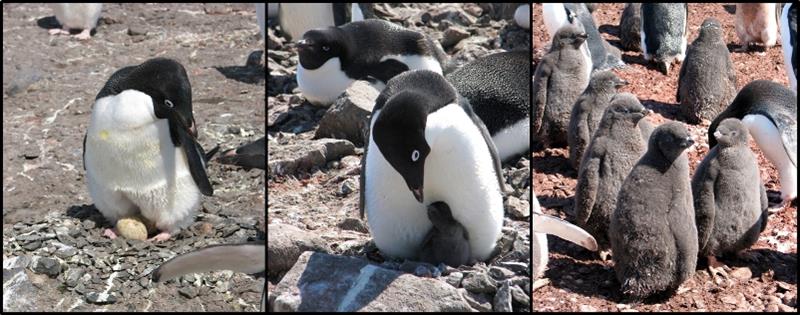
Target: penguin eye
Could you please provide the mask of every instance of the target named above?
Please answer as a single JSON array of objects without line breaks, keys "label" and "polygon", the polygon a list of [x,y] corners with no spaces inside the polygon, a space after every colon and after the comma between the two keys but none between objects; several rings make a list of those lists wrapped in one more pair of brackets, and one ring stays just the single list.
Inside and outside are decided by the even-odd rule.
[{"label": "penguin eye", "polygon": [[330,47],[326,45],[323,45],[322,48],[322,50],[327,52],[328,51],[330,50]]},{"label": "penguin eye", "polygon": [[165,100],[164,104],[168,107],[171,108],[175,107],[174,106],[173,103],[169,100]]},{"label": "penguin eye", "polygon": [[415,162],[419,159],[420,153],[418,150],[413,150],[415,151],[412,151],[411,159],[414,163]]}]

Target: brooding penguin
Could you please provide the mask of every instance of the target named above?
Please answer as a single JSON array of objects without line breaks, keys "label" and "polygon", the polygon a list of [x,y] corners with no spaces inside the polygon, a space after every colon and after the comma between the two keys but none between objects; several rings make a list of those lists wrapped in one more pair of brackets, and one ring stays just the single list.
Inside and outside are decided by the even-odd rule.
[{"label": "brooding penguin", "polygon": [[[185,274],[194,273],[200,273],[217,270],[230,270],[249,274],[263,272],[266,268],[266,248],[264,240],[250,243],[226,245],[214,245],[177,256],[164,263],[155,270],[152,274],[152,278],[154,282],[166,281]],[[261,310],[264,311],[266,304],[266,283],[262,295]]]},{"label": "brooding penguin", "polygon": [[426,205],[439,201],[446,203],[452,211],[452,217],[464,227],[469,235],[471,258],[483,261],[491,255],[501,231],[503,219],[503,206],[502,191],[504,182],[496,150],[488,132],[467,101],[440,74],[426,70],[416,70],[403,73],[393,78],[378,97],[372,113],[370,133],[362,171],[364,187],[361,191],[360,210],[366,211],[368,226],[378,248],[386,255],[413,259],[419,253],[422,242],[433,225],[427,216]]},{"label": "brooding penguin", "polygon": [[302,40],[298,42],[299,64],[297,68],[297,83],[305,98],[312,104],[326,106],[330,104],[351,84],[357,80],[368,80],[381,85],[396,75],[404,71],[418,69],[430,70],[442,74],[442,64],[448,59],[440,46],[432,39],[419,32],[410,30],[384,20],[370,19],[364,21],[354,22],[339,26],[312,30],[305,33]]},{"label": "brooding penguin", "polygon": [[782,47],[786,71],[789,78],[791,88],[797,93],[797,75],[798,57],[795,48],[797,45],[798,38],[797,31],[797,9],[798,5],[794,3],[786,3],[783,8],[780,19],[780,23]]},{"label": "brooding penguin", "polygon": [[709,147],[713,148],[717,143],[714,133],[722,120],[733,117],[741,120],[768,160],[772,162],[779,174],[783,204],[794,200],[797,195],[797,168],[796,164],[797,142],[797,96],[795,92],[775,82],[764,80],[756,80],[743,87],[730,105],[714,119],[708,129]]},{"label": "brooding penguin", "polygon": [[[140,214],[162,231],[153,240],[165,240],[193,221],[196,209],[201,200],[201,194],[212,196],[213,190],[205,171],[206,155],[196,140],[195,123],[192,112],[192,95],[190,82],[183,66],[175,60],[163,58],[153,58],[137,66],[125,67],[115,72],[98,94],[92,109],[92,115],[84,141],[84,164],[89,192],[97,208],[113,226],[119,218]],[[106,230],[105,234],[112,238],[117,237],[113,230]]]},{"label": "brooding penguin", "polygon": [[58,28],[49,30],[50,35],[56,35],[60,34],[69,35],[69,29],[82,29],[81,33],[74,36],[80,40],[88,40],[91,36],[91,31],[96,25],[102,9],[102,3],[55,3],[51,5],[55,12],[56,17],[61,25],[61,29]]}]

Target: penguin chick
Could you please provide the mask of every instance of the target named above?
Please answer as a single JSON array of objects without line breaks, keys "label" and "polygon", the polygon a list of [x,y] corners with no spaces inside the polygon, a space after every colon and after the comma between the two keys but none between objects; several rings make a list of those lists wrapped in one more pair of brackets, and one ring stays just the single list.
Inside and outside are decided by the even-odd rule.
[{"label": "penguin chick", "polygon": [[619,25],[620,31],[620,42],[623,48],[628,51],[641,51],[640,41],[641,23],[641,3],[627,3],[621,16]]},{"label": "penguin chick", "polygon": [[532,92],[533,96],[532,128],[533,138],[546,147],[563,146],[567,144],[567,134],[572,106],[588,84],[591,67],[580,51],[580,47],[588,36],[575,25],[569,24],[560,28],[556,33],[553,39],[551,51],[544,56],[538,65],[534,76]]},{"label": "penguin chick", "polygon": [[718,145],[714,146],[699,165],[692,179],[692,185],[699,245],[699,256],[716,256],[728,253],[734,253],[749,247],[757,241],[759,235],[765,228],[767,223],[768,207],[766,192],[762,184],[756,159],[748,145],[748,131],[741,121],[735,118],[727,118],[720,123],[715,132]]},{"label": "penguin chick", "polygon": [[469,237],[467,230],[457,221],[452,216],[449,206],[443,202],[435,202],[427,206],[427,214],[433,225],[433,226],[423,242],[419,260],[437,265],[442,262],[452,267],[456,267],[468,264],[469,260],[471,256],[470,252]]},{"label": "penguin chick", "polygon": [[770,48],[776,44],[778,37],[778,17],[777,4],[773,3],[736,3],[735,27],[736,33],[742,43],[739,51],[747,51],[750,45],[757,43],[763,44],[766,48]]},{"label": "penguin chick", "polygon": [[686,53],[688,30],[688,7],[686,3],[642,3],[641,10],[641,45],[645,60],[654,61],[659,71],[666,75],[668,74],[673,61],[682,62]]},{"label": "penguin chick", "polygon": [[60,29],[57,28],[49,30],[50,35],[58,35],[60,34],[69,35],[69,29],[82,29],[81,33],[74,37],[80,40],[88,40],[91,36],[91,31],[96,25],[102,10],[102,3],[53,3],[51,5],[55,12],[56,18],[61,25]]},{"label": "penguin chick", "polygon": [[710,120],[717,116],[730,102],[736,95],[736,72],[732,62],[725,42],[723,30],[721,24],[715,18],[708,18],[701,25],[699,35],[688,49],[685,61],[681,65],[678,81],[678,86],[676,98],[680,103],[680,107],[685,117],[689,123],[696,124],[702,119]]},{"label": "penguin chick", "polygon": [[569,159],[574,169],[578,170],[583,153],[591,140],[593,134],[598,125],[605,110],[608,106],[612,97],[617,93],[617,89],[628,84],[628,82],[619,78],[615,73],[607,71],[597,71],[592,74],[588,85],[572,108],[569,123],[568,133]]},{"label": "penguin chick", "polygon": [[[640,103],[636,97],[628,92],[615,96],[610,105],[606,110],[598,127],[584,155],[578,174],[575,197],[575,223],[588,232],[597,240],[600,250],[605,251],[610,248],[608,237],[608,227],[611,214],[614,210],[617,199],[617,195],[623,182],[633,166],[645,151],[646,145],[637,124],[649,112]],[[601,253],[604,259],[606,255]]]},{"label": "penguin chick", "polygon": [[795,199],[797,195],[797,168],[796,164],[797,142],[797,97],[795,92],[778,83],[765,80],[757,80],[749,83],[741,89],[731,104],[711,122],[708,132],[708,141],[710,149],[717,144],[714,134],[719,123],[726,118],[737,118],[741,120],[765,156],[775,167],[779,175],[783,205]]},{"label": "penguin chick", "polygon": [[614,268],[623,293],[637,299],[644,298],[661,292],[674,290],[694,273],[698,250],[697,234],[689,175],[688,159],[684,151],[694,143],[685,126],[678,122],[669,122],[657,127],[649,140],[646,152],[633,168],[623,183],[617,198],[616,208],[611,217],[609,236],[613,253]]}]

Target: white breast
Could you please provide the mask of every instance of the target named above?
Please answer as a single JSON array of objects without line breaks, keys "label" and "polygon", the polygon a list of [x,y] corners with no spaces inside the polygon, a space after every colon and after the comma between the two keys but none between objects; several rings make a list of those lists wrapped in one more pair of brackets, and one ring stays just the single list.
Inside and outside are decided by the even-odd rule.
[{"label": "white breast", "polygon": [[298,85],[304,96],[307,100],[313,104],[322,106],[331,104],[342,93],[355,81],[347,76],[341,68],[340,58],[336,57],[328,60],[320,67],[313,70],[304,69],[300,63],[297,67],[297,79]]},{"label": "white breast", "polygon": [[457,104],[451,104],[428,116],[425,137],[431,148],[425,163],[424,194],[424,203],[420,204],[413,197],[399,173],[387,164],[372,140],[369,147],[365,203],[369,226],[378,247],[389,255],[404,257],[414,257],[431,225],[426,213],[425,205],[438,201],[444,201],[450,206],[454,218],[466,228],[470,236],[470,245],[473,257],[479,260],[486,260],[493,250],[501,231],[503,215],[502,197],[490,154],[481,134],[476,126]]},{"label": "white breast", "polygon": [[788,155],[781,139],[780,132],[774,124],[766,117],[762,115],[753,114],[747,115],[742,119],[743,124],[747,127],[750,134],[763,152],[767,159],[771,161],[779,173],[782,196],[782,200],[793,199],[797,196],[797,169]]},{"label": "white breast", "polygon": [[200,193],[189,172],[185,152],[172,144],[166,119],[157,119],[154,114],[152,100],[148,95],[137,91],[127,90],[117,95],[100,98],[94,105],[87,133],[85,152],[85,161],[89,191],[97,207],[112,223],[122,216],[133,214],[140,210],[143,216],[155,222],[158,228],[167,231],[176,231],[179,225],[187,224],[200,200]]},{"label": "white breast", "polygon": [[543,19],[551,42],[555,34],[560,27],[564,25],[568,24],[566,12],[563,3],[543,3],[542,6]]},{"label": "white breast", "polygon": [[788,23],[788,15],[791,4],[792,3],[788,3],[784,5],[782,13],[780,19],[780,30],[783,54],[784,58],[784,63],[787,75],[789,78],[791,88],[797,93],[797,83],[795,73],[791,61],[792,53],[794,48],[791,44],[791,38],[789,34],[790,30]]},{"label": "white breast", "polygon": [[60,23],[68,28],[83,29],[91,29],[95,27],[100,15],[102,8],[102,3],[79,3],[75,4],[71,3],[57,3],[52,5],[57,19]]},{"label": "white breast", "polygon": [[333,16],[333,12],[332,3],[281,3],[279,7],[279,12],[280,23],[283,31],[291,36],[294,41],[302,39],[303,34],[309,30],[317,28],[321,28],[336,25]]},{"label": "white breast", "polygon": [[516,10],[514,14],[514,18],[517,25],[525,29],[530,29],[531,13],[529,4],[519,5]]},{"label": "white breast", "polygon": [[403,63],[408,66],[409,70],[428,70],[436,72],[442,75],[442,69],[440,63],[434,58],[430,56],[410,55],[386,55],[379,60],[382,62],[389,59],[393,59]]}]

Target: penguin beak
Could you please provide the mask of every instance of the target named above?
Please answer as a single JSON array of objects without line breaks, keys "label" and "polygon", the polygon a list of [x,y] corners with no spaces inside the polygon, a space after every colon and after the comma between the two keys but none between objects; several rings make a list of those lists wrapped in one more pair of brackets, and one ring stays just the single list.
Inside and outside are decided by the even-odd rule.
[{"label": "penguin beak", "polygon": [[716,131],[713,133],[714,137],[719,138],[722,136],[721,132],[717,131]]},{"label": "penguin beak", "polygon": [[694,144],[694,140],[690,137],[686,137],[680,144],[682,148],[687,148]]},{"label": "penguin beak", "polygon": [[423,202],[423,188],[421,187],[416,189],[411,189],[412,192],[417,201],[421,203]]},{"label": "penguin beak", "polygon": [[629,84],[630,83],[625,80],[619,80],[616,85],[617,88],[624,86]]},{"label": "penguin beak", "polygon": [[309,48],[310,47],[310,43],[306,40],[304,39],[299,41],[298,40],[297,45],[298,49],[304,50]]}]

